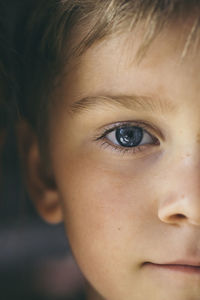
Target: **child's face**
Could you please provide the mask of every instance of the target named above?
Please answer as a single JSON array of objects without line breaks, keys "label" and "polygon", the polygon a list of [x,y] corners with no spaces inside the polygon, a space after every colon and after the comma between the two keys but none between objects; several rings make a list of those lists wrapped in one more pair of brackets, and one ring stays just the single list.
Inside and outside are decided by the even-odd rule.
[{"label": "child's face", "polygon": [[[149,300],[198,300],[200,296],[200,115],[200,58],[198,54],[189,55],[181,62],[180,58],[186,36],[181,36],[181,27],[163,33],[153,44],[140,64],[133,60],[137,46],[136,38],[129,34],[105,41],[94,46],[83,55],[79,64],[65,78],[56,95],[57,107],[52,111],[50,125],[50,153],[52,168],[61,201],[63,217],[73,252],[84,274],[89,281],[106,300]],[[76,102],[83,98],[81,106],[76,107]],[[112,97],[114,100],[102,99],[101,96]]]}]

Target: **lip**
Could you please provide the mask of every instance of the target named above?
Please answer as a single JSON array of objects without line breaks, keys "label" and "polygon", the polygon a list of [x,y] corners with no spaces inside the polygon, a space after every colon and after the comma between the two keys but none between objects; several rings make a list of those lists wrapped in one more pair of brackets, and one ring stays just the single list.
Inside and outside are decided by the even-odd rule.
[{"label": "lip", "polygon": [[195,259],[191,260],[193,259],[190,260],[187,259],[183,260],[177,260],[177,261],[162,263],[165,265],[184,265],[194,267],[200,267],[200,259],[194,260]]},{"label": "lip", "polygon": [[200,262],[198,261],[179,260],[177,261],[176,261],[160,264],[161,263],[156,263],[148,262],[144,263],[144,266],[153,268],[159,270],[167,270],[171,271],[184,273],[189,274],[199,274],[200,276]]}]

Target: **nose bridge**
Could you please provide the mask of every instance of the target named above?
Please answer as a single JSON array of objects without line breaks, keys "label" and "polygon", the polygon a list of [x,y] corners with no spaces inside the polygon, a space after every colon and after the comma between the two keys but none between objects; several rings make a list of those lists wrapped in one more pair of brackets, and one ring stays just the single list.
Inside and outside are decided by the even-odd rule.
[{"label": "nose bridge", "polygon": [[159,204],[158,215],[161,221],[168,223],[176,223],[174,224],[187,223],[200,226],[200,153],[192,153],[187,152],[174,160],[167,169],[165,176],[167,190],[164,196],[161,200]]},{"label": "nose bridge", "polygon": [[174,165],[175,169],[174,171],[176,176],[176,169],[177,171],[177,180],[180,181],[180,184],[185,192],[190,194],[195,193],[199,194],[200,192],[200,150],[198,154],[186,153],[186,154],[183,158],[178,161],[177,162],[177,166],[175,162]]},{"label": "nose bridge", "polygon": [[185,151],[185,153],[183,153],[174,157],[173,161],[169,162],[169,164],[170,164],[168,169],[170,173],[170,177],[173,178],[173,181],[182,188],[182,189],[191,193],[194,192],[200,193],[200,148],[199,151]]}]

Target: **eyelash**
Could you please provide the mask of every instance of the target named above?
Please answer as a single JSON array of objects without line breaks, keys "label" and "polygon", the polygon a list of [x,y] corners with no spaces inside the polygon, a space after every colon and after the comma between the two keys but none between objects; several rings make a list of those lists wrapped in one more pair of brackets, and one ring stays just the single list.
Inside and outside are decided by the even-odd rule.
[{"label": "eyelash", "polygon": [[[159,140],[150,132],[156,130],[152,125],[141,121],[133,122],[122,122],[115,124],[109,125],[105,127],[104,128],[104,132],[99,136],[94,139],[97,141],[101,141],[101,146],[105,148],[111,148],[111,150],[119,152],[121,154],[135,154],[140,153],[146,150],[146,148],[153,145],[157,146],[161,144],[160,143]],[[151,144],[144,144],[140,146],[130,147],[125,147],[118,145],[113,144],[113,143],[106,138],[107,135],[112,132],[115,131],[120,128],[125,128],[127,127],[138,127],[148,134],[149,134],[153,141],[153,143]]]}]

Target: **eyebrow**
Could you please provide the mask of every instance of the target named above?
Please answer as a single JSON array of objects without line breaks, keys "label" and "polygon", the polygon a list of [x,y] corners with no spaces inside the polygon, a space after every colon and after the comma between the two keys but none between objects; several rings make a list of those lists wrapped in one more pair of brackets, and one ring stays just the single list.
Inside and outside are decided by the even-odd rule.
[{"label": "eyebrow", "polygon": [[177,106],[173,102],[163,98],[156,96],[128,95],[99,95],[95,96],[88,96],[81,99],[73,103],[70,108],[72,113],[75,114],[80,113],[87,112],[96,108],[114,108],[112,107],[124,108],[140,112],[155,113],[162,114],[166,114],[173,113],[177,111]]}]

